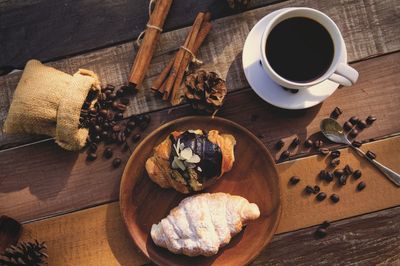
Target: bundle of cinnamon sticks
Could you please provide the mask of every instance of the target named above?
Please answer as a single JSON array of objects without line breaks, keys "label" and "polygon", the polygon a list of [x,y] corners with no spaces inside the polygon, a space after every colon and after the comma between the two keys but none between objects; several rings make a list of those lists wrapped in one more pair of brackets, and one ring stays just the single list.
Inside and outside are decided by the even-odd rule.
[{"label": "bundle of cinnamon sticks", "polygon": [[166,66],[155,81],[153,83],[151,88],[156,92],[159,92],[162,96],[163,100],[170,100],[171,104],[175,105],[180,103],[184,94],[181,88],[181,84],[184,78],[184,76],[190,62],[197,60],[196,55],[198,50],[212,27],[210,20],[211,20],[211,14],[209,13],[200,12],[197,16],[191,29],[186,38],[185,42],[179,49],[176,55]]}]

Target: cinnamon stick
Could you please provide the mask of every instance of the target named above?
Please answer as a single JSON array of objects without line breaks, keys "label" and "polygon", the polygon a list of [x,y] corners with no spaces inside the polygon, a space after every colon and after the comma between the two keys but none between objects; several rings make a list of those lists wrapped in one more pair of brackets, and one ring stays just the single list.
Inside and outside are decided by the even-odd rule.
[{"label": "cinnamon stick", "polygon": [[[142,83],[144,78],[155,50],[158,38],[159,38],[160,32],[157,28],[147,27],[145,34],[136,57],[134,61],[129,79],[129,82],[133,84],[138,88]],[[173,0],[157,0],[153,11],[151,14],[148,24],[162,29]]]},{"label": "cinnamon stick", "polygon": [[[168,77],[166,86],[163,99],[168,100],[175,81],[177,75],[180,68],[181,62],[186,53],[186,51],[182,49],[179,49],[176,56],[175,61],[171,70],[169,77]],[[193,25],[185,41],[185,42],[184,46],[189,49],[192,47],[195,40],[202,24],[204,19],[205,13],[201,12],[197,15],[197,16]]]},{"label": "cinnamon stick", "polygon": [[[184,57],[181,63],[181,65],[176,78],[174,84],[171,95],[171,105],[175,105],[180,103],[180,97],[182,95],[177,92],[180,90],[182,81],[184,77],[184,75],[189,64],[192,59],[192,55],[187,52],[186,52]],[[207,21],[205,21],[195,41],[190,49],[194,55],[196,55],[198,50],[205,39],[212,27],[211,23]]]},{"label": "cinnamon stick", "polygon": [[155,91],[159,91],[160,89],[160,88],[166,79],[168,75],[169,74],[174,62],[174,58],[172,58],[168,64],[165,67],[154,82],[153,83],[151,87],[151,89]]}]

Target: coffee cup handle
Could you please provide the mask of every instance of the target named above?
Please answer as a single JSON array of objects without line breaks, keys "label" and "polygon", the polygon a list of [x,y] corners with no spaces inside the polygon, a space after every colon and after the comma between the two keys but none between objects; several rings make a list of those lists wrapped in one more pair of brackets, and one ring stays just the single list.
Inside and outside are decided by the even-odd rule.
[{"label": "coffee cup handle", "polygon": [[334,73],[328,79],[332,81],[340,84],[344,86],[349,86],[353,85],[357,81],[359,74],[355,69],[344,63],[339,63]]}]

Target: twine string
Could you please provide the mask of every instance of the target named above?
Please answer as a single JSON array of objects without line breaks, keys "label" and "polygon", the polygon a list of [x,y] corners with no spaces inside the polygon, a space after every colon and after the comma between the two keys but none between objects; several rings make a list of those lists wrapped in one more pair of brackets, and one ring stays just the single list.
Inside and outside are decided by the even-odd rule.
[{"label": "twine string", "polygon": [[199,65],[203,64],[203,61],[202,61],[196,57],[194,53],[191,50],[184,46],[180,46],[180,48],[184,50],[190,54],[192,58],[192,62]]},{"label": "twine string", "polygon": [[[138,37],[136,41],[137,46],[140,46],[142,40],[145,33],[147,29],[147,28],[151,28],[160,31],[158,32],[162,32],[163,30],[163,29],[155,25],[152,25],[149,23],[146,24],[146,29],[141,32]],[[158,0],[150,0],[148,9],[149,15],[149,21],[151,16],[151,15],[153,11],[153,4]]]}]

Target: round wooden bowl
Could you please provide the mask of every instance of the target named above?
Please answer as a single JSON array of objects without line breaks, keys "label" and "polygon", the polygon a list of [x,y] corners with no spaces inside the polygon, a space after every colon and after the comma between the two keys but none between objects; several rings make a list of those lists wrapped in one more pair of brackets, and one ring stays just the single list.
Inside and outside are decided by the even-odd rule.
[{"label": "round wooden bowl", "polygon": [[[200,117],[186,117],[175,120],[163,125],[149,135],[140,143],[131,156],[125,168],[122,178],[120,189],[120,208],[123,219],[132,238],[141,251],[151,260],[159,265],[242,265],[247,264],[254,260],[257,256],[269,242],[275,233],[281,214],[280,191],[279,179],[273,158],[261,141],[246,129],[236,123],[222,118]],[[231,171],[225,174],[212,186],[203,192],[224,192],[244,197],[259,206],[261,213],[260,218],[251,222],[223,248],[215,255],[211,257],[198,256],[194,257],[173,254],[166,249],[156,246],[151,239],[150,232],[152,224],[157,223],[163,218],[167,216],[172,208],[178,205],[183,198],[188,196],[171,189],[163,189],[149,179],[145,169],[145,162],[151,155],[154,147],[162,141],[174,130],[179,130],[183,131],[189,129],[198,129],[207,130],[216,129],[223,133],[231,134],[236,138],[237,144],[235,148],[235,162]]]}]

